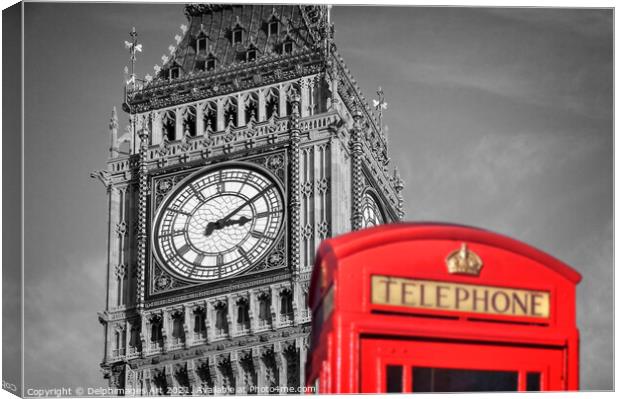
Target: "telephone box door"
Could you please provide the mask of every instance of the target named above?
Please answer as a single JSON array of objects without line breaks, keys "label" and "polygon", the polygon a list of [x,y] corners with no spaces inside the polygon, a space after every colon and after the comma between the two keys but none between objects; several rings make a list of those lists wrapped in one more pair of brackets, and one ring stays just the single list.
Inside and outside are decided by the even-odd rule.
[{"label": "telephone box door", "polygon": [[455,343],[441,341],[376,339],[368,338],[362,340],[361,391],[365,393],[404,392],[533,391],[566,389],[562,369],[564,354],[563,348],[482,344],[461,342]]}]

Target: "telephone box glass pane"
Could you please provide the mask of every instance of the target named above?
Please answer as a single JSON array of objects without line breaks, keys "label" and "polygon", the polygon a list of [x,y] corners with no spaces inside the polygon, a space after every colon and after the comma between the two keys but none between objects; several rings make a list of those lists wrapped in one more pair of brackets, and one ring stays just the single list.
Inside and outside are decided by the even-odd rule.
[{"label": "telephone box glass pane", "polygon": [[527,373],[526,384],[526,390],[529,391],[540,391],[540,373],[538,372],[529,372]]},{"label": "telephone box glass pane", "polygon": [[402,392],[402,378],[403,368],[402,366],[388,365],[386,368],[386,389],[388,393],[398,393]]},{"label": "telephone box glass pane", "polygon": [[414,367],[413,370],[412,392],[480,392],[503,391],[518,391],[518,372],[505,371],[471,370],[455,369]]}]

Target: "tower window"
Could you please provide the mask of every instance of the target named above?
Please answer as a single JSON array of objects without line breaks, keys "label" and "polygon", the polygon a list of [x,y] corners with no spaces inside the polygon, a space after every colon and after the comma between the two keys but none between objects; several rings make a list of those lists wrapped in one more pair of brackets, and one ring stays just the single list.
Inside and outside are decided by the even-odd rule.
[{"label": "tower window", "polygon": [[218,335],[223,335],[228,333],[227,310],[225,305],[221,304],[216,309],[216,318],[215,325],[216,331]]},{"label": "tower window", "polygon": [[224,120],[225,124],[233,127],[237,127],[238,109],[237,104],[235,98],[230,98],[225,105],[224,110]]},{"label": "tower window", "polygon": [[240,327],[244,329],[245,329],[249,328],[250,324],[249,311],[249,307],[247,301],[248,300],[243,299],[238,302],[238,307],[237,322]]},{"label": "tower window", "polygon": [[299,94],[301,92],[300,87],[300,86],[294,83],[289,87],[287,91],[286,102],[286,114],[288,115],[292,115],[293,109],[293,103],[292,99],[295,94]]},{"label": "tower window", "polygon": [[246,61],[249,62],[256,60],[256,55],[257,57],[256,50],[253,49],[246,51]]},{"label": "tower window", "polygon": [[174,111],[170,110],[163,115],[162,122],[163,133],[168,140],[171,141],[175,140],[176,120],[176,116]]},{"label": "tower window", "polygon": [[272,88],[266,97],[266,114],[267,120],[273,116],[278,116],[279,108],[279,94],[276,88]]},{"label": "tower window", "polygon": [[140,344],[140,332],[139,327],[133,325],[130,331],[130,341],[129,343],[130,347],[130,351],[135,351],[139,350]]},{"label": "tower window", "polygon": [[206,52],[207,46],[207,39],[204,37],[200,37],[202,38],[198,38],[196,44],[196,48],[198,53],[202,53]]},{"label": "tower window", "polygon": [[258,299],[259,299],[259,324],[262,326],[268,325],[271,319],[270,300],[269,296],[265,295],[261,295]]},{"label": "tower window", "polygon": [[203,334],[206,330],[205,318],[205,314],[204,310],[200,309],[194,313],[194,332],[198,334]]},{"label": "tower window", "polygon": [[288,315],[292,315],[293,311],[292,302],[292,294],[290,291],[286,290],[282,292],[281,297],[281,305],[280,314],[288,316]]},{"label": "tower window", "polygon": [[122,356],[125,355],[126,338],[124,329],[120,331],[115,331],[114,340],[113,355],[114,357],[118,356]]},{"label": "tower window", "polygon": [[155,344],[159,344],[162,339],[162,324],[161,319],[157,318],[153,318],[151,321],[151,334],[150,341]]},{"label": "tower window", "polygon": [[232,38],[233,44],[237,44],[242,42],[243,34],[243,32],[241,28],[237,28],[233,30],[232,34]]},{"label": "tower window", "polygon": [[293,50],[293,42],[289,40],[290,41],[286,41],[283,45],[283,53],[286,54],[291,54]]},{"label": "tower window", "polygon": [[183,313],[175,313],[172,317],[172,340],[175,344],[182,343],[184,340]]},{"label": "tower window", "polygon": [[194,137],[196,136],[196,112],[195,107],[191,106],[186,108],[183,114],[183,134],[189,134],[189,136]]},{"label": "tower window", "polygon": [[269,23],[268,30],[268,35],[270,36],[274,35],[278,35],[279,31],[279,24],[277,21],[273,21]]},{"label": "tower window", "polygon": [[203,113],[203,123],[205,130],[209,130],[213,131],[217,129],[216,123],[217,125],[217,108],[214,102],[209,102],[206,106]]},{"label": "tower window", "polygon": [[207,59],[206,66],[206,70],[209,71],[215,69],[216,65],[216,60],[212,58],[208,60]]},{"label": "tower window", "polygon": [[256,95],[257,94],[252,93],[250,94],[249,94],[246,100],[245,109],[245,119],[246,123],[257,119],[258,103],[258,99]]},{"label": "tower window", "polygon": [[170,69],[170,79],[172,80],[178,78],[180,75],[180,71],[179,67],[174,67]]}]

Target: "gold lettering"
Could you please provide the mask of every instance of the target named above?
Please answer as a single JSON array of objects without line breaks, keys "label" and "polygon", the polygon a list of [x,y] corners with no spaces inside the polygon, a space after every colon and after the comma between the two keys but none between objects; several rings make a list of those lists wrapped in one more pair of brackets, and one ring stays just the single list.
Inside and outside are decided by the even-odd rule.
[{"label": "gold lettering", "polygon": [[474,288],[472,291],[473,291],[473,311],[477,311],[477,303],[482,299],[482,300],[484,304],[484,309],[481,311],[485,313],[488,312],[488,291],[485,289],[483,289],[484,294],[483,298],[478,298],[477,294],[478,290]]},{"label": "gold lettering", "polygon": [[542,295],[535,293],[531,295],[531,315],[539,317],[543,316],[543,314],[537,312],[537,308],[543,304],[537,300],[542,299]]},{"label": "gold lettering", "polygon": [[462,301],[466,301],[469,297],[470,295],[469,291],[465,288],[456,286],[456,293],[455,306],[456,310],[460,310],[460,304]]},{"label": "gold lettering", "polygon": [[407,278],[380,276],[371,276],[371,303],[378,305],[400,306],[410,308],[418,308],[479,313],[483,314],[511,316],[523,316],[541,318],[550,318],[550,292],[486,286],[471,284],[444,282]]},{"label": "gold lettering", "polygon": [[426,285],[422,284],[420,286],[420,306],[427,307],[432,306],[432,305],[425,303],[425,286]]},{"label": "gold lettering", "polygon": [[394,281],[391,281],[389,278],[381,282],[385,282],[385,294],[386,302],[390,303],[390,285],[392,284],[394,285],[398,283]]},{"label": "gold lettering", "polygon": [[[502,291],[496,291],[492,296],[492,302],[493,310],[497,313],[504,313],[509,309],[510,305],[508,296]],[[499,309],[498,304],[497,298],[501,296],[503,299],[504,305],[502,309]]]},{"label": "gold lettering", "polygon": [[519,314],[517,308],[516,310],[516,305],[518,305],[522,314],[524,315],[528,315],[529,314],[527,306],[528,292],[522,293],[524,297],[522,302],[518,292],[513,292],[512,295],[512,314],[516,315]]},{"label": "gold lettering", "polygon": [[415,305],[415,301],[408,302],[407,300],[407,295],[411,295],[415,294],[411,291],[408,291],[407,288],[416,286],[418,284],[412,283],[403,282],[401,285],[401,303],[407,305]]},{"label": "gold lettering", "polygon": [[451,288],[447,286],[438,285],[436,288],[436,306],[439,308],[449,308],[449,305],[444,306],[443,307],[441,302],[445,297],[447,300],[448,296],[446,292],[442,294],[442,290],[448,290]]}]

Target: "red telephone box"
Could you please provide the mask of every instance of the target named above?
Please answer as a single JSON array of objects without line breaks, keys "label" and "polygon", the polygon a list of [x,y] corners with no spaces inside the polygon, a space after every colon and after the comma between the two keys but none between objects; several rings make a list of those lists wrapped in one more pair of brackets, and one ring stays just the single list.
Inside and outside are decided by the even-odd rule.
[{"label": "red telephone box", "polygon": [[309,302],[313,313],[311,345],[307,361],[306,382],[320,393],[430,392],[578,390],[578,333],[575,316],[575,288],[582,276],[560,261],[524,243],[487,231],[458,225],[403,223],[374,227],[324,241],[319,248],[311,280]]}]

